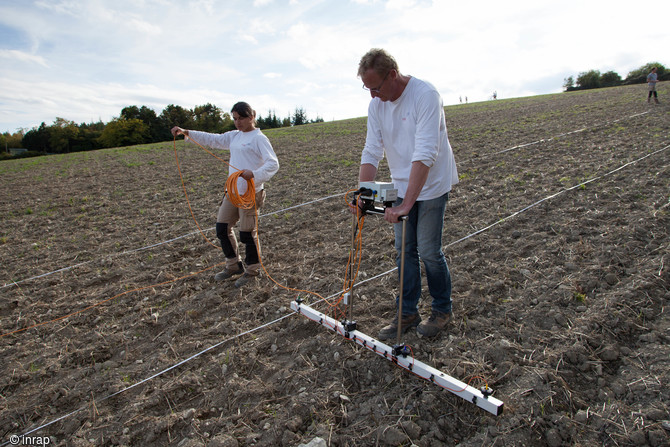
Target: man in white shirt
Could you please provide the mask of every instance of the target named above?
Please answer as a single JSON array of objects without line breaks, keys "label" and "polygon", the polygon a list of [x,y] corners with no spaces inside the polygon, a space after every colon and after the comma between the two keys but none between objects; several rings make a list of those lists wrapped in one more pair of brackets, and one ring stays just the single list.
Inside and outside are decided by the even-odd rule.
[{"label": "man in white shirt", "polygon": [[[402,216],[408,216],[406,227],[402,314],[400,323],[397,317],[378,334],[380,340],[389,339],[396,335],[399,323],[403,332],[416,326],[419,334],[429,337],[437,335],[449,322],[452,312],[451,277],[442,248],[442,234],[445,208],[451,186],[458,182],[456,164],[448,138],[442,98],[430,83],[400,73],[396,60],[383,49],[372,49],[360,59],[358,75],[372,98],[369,106],[366,143],[362,153],[359,181],[372,181],[376,178],[378,163],[386,156],[394,185],[398,190],[398,199],[394,206],[385,210],[385,219],[394,224],[398,267],[400,267]],[[429,319],[422,323],[418,311],[418,304],[421,294],[421,260],[424,264],[430,294],[432,298],[432,311]]]}]

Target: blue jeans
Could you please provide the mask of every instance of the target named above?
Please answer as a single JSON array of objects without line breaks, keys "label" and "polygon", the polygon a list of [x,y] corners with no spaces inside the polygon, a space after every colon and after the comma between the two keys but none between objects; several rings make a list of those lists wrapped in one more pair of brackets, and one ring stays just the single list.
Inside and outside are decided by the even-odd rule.
[{"label": "blue jeans", "polygon": [[[451,278],[445,257],[442,250],[442,235],[445,209],[448,198],[448,192],[442,196],[435,199],[416,202],[408,215],[406,223],[405,248],[402,315],[410,315],[418,313],[418,305],[421,294],[421,260],[425,267],[428,287],[432,300],[432,310],[448,314],[452,311],[451,288]],[[395,237],[395,245],[397,252],[398,279],[400,278],[402,241],[402,222],[394,225]],[[402,202],[402,197],[396,201],[395,206],[399,206]]]}]

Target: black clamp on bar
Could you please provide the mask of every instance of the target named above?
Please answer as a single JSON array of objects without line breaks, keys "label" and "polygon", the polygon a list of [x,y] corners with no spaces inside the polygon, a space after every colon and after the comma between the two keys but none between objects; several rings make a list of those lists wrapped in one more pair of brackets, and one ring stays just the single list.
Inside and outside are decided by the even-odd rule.
[{"label": "black clamp on bar", "polygon": [[493,394],[493,390],[487,386],[484,386],[480,388],[480,391],[484,397],[485,398],[487,398]]},{"label": "black clamp on bar", "polygon": [[342,322],[341,323],[345,330],[345,331],[350,332],[357,330],[357,323],[356,321],[352,321],[346,320]]},{"label": "black clamp on bar", "polygon": [[394,345],[393,348],[393,355],[397,357],[402,356],[403,358],[409,356],[410,352],[409,348],[405,345],[403,344],[399,344],[401,345]]}]

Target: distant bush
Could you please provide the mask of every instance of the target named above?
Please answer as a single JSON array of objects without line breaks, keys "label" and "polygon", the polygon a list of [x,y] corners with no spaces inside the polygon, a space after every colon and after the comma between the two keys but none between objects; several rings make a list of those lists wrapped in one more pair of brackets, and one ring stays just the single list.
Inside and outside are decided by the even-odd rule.
[{"label": "distant bush", "polygon": [[646,83],[646,79],[652,68],[657,67],[657,75],[659,80],[666,80],[670,79],[670,72],[661,64],[657,62],[651,62],[635,70],[631,71],[625,79],[624,84],[637,84]]},{"label": "distant bush", "polygon": [[135,118],[129,119],[124,119],[121,118],[113,120],[107,124],[98,140],[103,147],[118,147],[152,142],[150,136],[149,127],[144,121]]},{"label": "distant bush", "polygon": [[37,151],[26,151],[19,154],[13,155],[9,153],[5,152],[0,153],[0,161],[2,161],[12,159],[16,159],[34,157],[46,155],[46,153]]},{"label": "distant bush", "polygon": [[604,73],[600,76],[600,83],[601,87],[609,87],[616,86],[621,84],[622,80],[621,76],[617,73],[613,71],[609,71]]},{"label": "distant bush", "polygon": [[597,70],[592,70],[580,73],[577,78],[577,86],[583,89],[590,89],[597,88],[601,87],[601,73]]},{"label": "distant bush", "polygon": [[657,68],[658,81],[670,80],[670,70],[668,70],[661,64],[657,62],[650,62],[629,73],[624,81],[619,74],[613,71],[609,71],[601,74],[599,70],[592,70],[580,73],[575,81],[572,75],[564,79],[563,87],[565,91],[581,90],[616,86],[620,85],[641,84],[646,83],[647,76],[653,67]]},{"label": "distant bush", "polygon": [[[47,125],[43,122],[30,130],[14,134],[5,133],[0,135],[1,147],[21,147],[38,154],[71,152],[93,150],[103,148],[166,141],[173,139],[170,130],[173,126],[215,133],[222,133],[236,128],[229,113],[212,104],[208,103],[189,110],[171,103],[159,115],[147,106],[128,106],[123,108],[119,117],[106,124],[102,122],[77,124],[63,118],[57,118],[52,125]],[[267,118],[257,116],[257,127],[264,129],[276,127],[285,127],[325,121],[320,117],[308,121],[306,110],[297,107],[293,116],[278,118],[273,110],[269,112]]]}]

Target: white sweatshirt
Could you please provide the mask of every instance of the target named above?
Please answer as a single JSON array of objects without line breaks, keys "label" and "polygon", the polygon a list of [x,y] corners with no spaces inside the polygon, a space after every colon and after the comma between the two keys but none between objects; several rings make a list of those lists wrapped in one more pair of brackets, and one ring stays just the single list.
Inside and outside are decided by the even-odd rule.
[{"label": "white sweatshirt", "polygon": [[[270,142],[259,128],[248,132],[244,132],[237,130],[226,132],[222,134],[216,134],[199,131],[189,130],[189,138],[201,145],[230,151],[229,170],[229,175],[239,170],[249,169],[253,172],[256,191],[263,190],[264,184],[279,170],[279,162]],[[238,191],[243,195],[246,191],[246,181],[241,178],[238,181]]]},{"label": "white sweatshirt", "polygon": [[407,190],[412,161],[420,161],[430,168],[427,180],[417,200],[430,200],[441,196],[450,191],[452,186],[458,182],[457,168],[448,137],[442,99],[433,84],[411,77],[401,96],[396,101],[382,101],[378,98],[373,98],[369,104],[366,142],[362,153],[361,164],[371,164],[376,167],[385,155],[388,161],[393,183],[398,190],[398,196],[404,198]]}]

